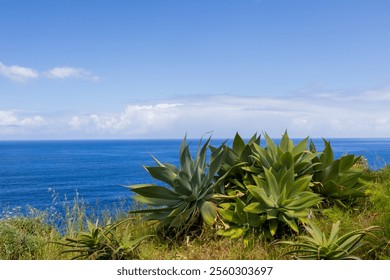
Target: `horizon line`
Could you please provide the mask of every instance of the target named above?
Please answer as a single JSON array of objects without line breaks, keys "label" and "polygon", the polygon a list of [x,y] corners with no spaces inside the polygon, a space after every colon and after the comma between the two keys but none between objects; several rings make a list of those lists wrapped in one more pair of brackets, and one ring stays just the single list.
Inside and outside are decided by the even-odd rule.
[{"label": "horizon line", "polygon": [[[54,139],[0,139],[0,142],[21,142],[26,141],[24,142],[43,141],[157,141],[182,140],[185,138],[68,138],[70,139],[62,138],[56,138]],[[370,140],[368,139],[375,140],[373,139],[383,140],[390,139],[390,137],[313,137],[307,136],[305,137],[290,137],[290,139],[303,139],[307,138],[312,139],[355,139]],[[226,137],[228,138],[220,137],[210,139],[214,140],[234,140],[234,137]],[[187,138],[187,140],[195,140],[206,139],[199,136],[199,138]],[[270,137],[277,140],[282,138],[281,137]],[[248,140],[252,137],[243,137],[244,140]]]}]

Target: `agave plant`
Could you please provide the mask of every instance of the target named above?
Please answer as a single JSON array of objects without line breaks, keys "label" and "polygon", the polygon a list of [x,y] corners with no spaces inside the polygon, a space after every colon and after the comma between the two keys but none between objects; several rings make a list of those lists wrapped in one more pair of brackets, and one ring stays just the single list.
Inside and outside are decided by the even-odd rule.
[{"label": "agave plant", "polygon": [[217,232],[218,235],[228,237],[232,239],[237,239],[242,237],[245,244],[248,244],[250,235],[250,233],[254,231],[259,229],[266,219],[265,215],[262,216],[244,211],[245,207],[247,206],[244,201],[240,197],[236,197],[234,202],[228,202],[222,203],[218,205],[218,212],[222,220],[223,228],[219,229]]},{"label": "agave plant", "polygon": [[153,167],[147,166],[145,168],[150,174],[154,178],[164,183],[164,185],[144,184],[128,186],[135,194],[134,199],[151,207],[153,207],[133,212],[144,213],[150,213],[144,220],[159,220],[158,231],[168,234],[172,233],[179,237],[195,227],[201,226],[203,222],[209,225],[213,224],[217,216],[216,201],[224,196],[215,192],[216,187],[224,178],[223,176],[217,181],[214,176],[218,171],[225,157],[226,153],[223,145],[211,153],[209,165],[207,162],[207,153],[211,139],[210,137],[203,146],[199,144],[195,159],[192,159],[185,137],[180,148],[180,168],[168,163],[162,163],[154,158],[157,165]]},{"label": "agave plant", "polygon": [[308,148],[308,138],[305,138],[296,145],[293,142],[289,137],[286,130],[278,146],[275,142],[265,133],[266,145],[264,148],[259,145],[254,145],[254,152],[252,156],[255,160],[255,166],[259,168],[259,170],[272,168],[277,171],[283,168],[287,168],[294,167],[294,172],[299,176],[307,175],[313,172],[315,165],[320,164],[312,161],[317,157],[319,153],[310,151]]},{"label": "agave plant", "polygon": [[272,169],[264,169],[265,177],[252,176],[256,184],[246,186],[252,197],[248,205],[243,210],[249,213],[258,214],[260,219],[265,219],[268,224],[269,233],[273,236],[276,232],[280,223],[288,225],[294,232],[299,232],[298,221],[306,222],[310,207],[318,204],[322,199],[319,195],[310,191],[308,187],[312,177],[308,175],[295,179],[294,174],[294,167],[288,169],[284,168],[276,172]]},{"label": "agave plant", "polygon": [[[225,191],[230,195],[240,195],[234,202],[226,202],[220,205],[219,210],[220,216],[225,220],[224,229],[218,230],[220,235],[235,237],[245,236],[252,230],[257,230],[267,228],[267,236],[275,234],[280,223],[286,224],[298,233],[298,220],[304,220],[308,213],[310,207],[321,201],[320,196],[312,193],[308,186],[311,180],[311,173],[317,163],[312,162],[313,158],[317,157],[318,153],[308,150],[308,137],[295,145],[285,131],[279,145],[275,144],[269,136],[265,134],[266,148],[260,146],[260,139],[255,136],[246,144],[236,135],[231,151],[236,151],[236,155],[244,154],[245,158],[236,156],[237,161],[245,159],[247,164],[238,167],[236,172],[230,172],[229,189]],[[290,191],[291,187],[298,191]],[[241,176],[233,177],[237,174]]]},{"label": "agave plant", "polygon": [[[325,147],[320,156],[313,159],[313,162],[316,163],[315,170],[313,177],[313,191],[326,197],[328,201],[336,203],[341,206],[346,207],[345,202],[358,197],[362,197],[366,196],[363,188],[365,184],[363,178],[363,169],[357,168],[355,164],[362,158],[351,155],[345,155],[335,160],[333,151],[329,141],[324,140]],[[316,153],[316,149],[313,143],[311,143],[311,150]]]},{"label": "agave plant", "polygon": [[300,259],[325,260],[336,260],[359,259],[361,258],[352,254],[363,245],[362,239],[369,234],[373,235],[372,231],[376,230],[380,227],[372,226],[364,229],[360,229],[349,232],[339,237],[340,221],[338,221],[332,225],[331,232],[328,239],[326,236],[317,226],[312,223],[308,226],[305,227],[310,236],[299,236],[300,242],[284,241],[276,242],[279,244],[286,244],[294,248],[283,255],[293,255]]},{"label": "agave plant", "polygon": [[[244,179],[246,172],[243,171],[249,167],[253,166],[254,160],[252,156],[253,154],[255,144],[260,145],[260,136],[253,135],[246,144],[238,133],[236,133],[233,141],[232,148],[224,144],[227,153],[225,158],[218,173],[219,176],[223,176],[227,173],[229,173],[227,180],[232,179]],[[214,147],[210,147],[212,151],[216,151],[218,149]]]},{"label": "agave plant", "polygon": [[138,259],[139,255],[137,249],[141,242],[152,235],[146,235],[136,239],[131,239],[131,235],[123,236],[119,236],[115,231],[117,227],[127,220],[123,220],[114,224],[109,224],[105,226],[101,227],[88,220],[87,225],[88,231],[79,233],[76,238],[66,238],[64,242],[59,244],[65,247],[69,247],[71,249],[64,250],[60,253],[77,253],[72,259],[110,260]]}]

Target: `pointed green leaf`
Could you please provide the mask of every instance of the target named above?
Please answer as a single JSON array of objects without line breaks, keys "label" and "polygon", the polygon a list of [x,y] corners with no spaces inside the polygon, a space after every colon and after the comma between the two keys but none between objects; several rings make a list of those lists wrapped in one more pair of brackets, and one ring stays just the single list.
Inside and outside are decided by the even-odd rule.
[{"label": "pointed green leaf", "polygon": [[202,148],[200,147],[201,143],[201,141],[200,140],[199,144],[195,161],[194,166],[195,168],[199,167],[200,169],[204,171],[206,168],[206,157],[207,151],[209,147],[209,144],[211,140],[211,138],[209,138],[203,146]]},{"label": "pointed green leaf", "polygon": [[337,181],[340,185],[343,185],[347,187],[354,188],[357,184],[359,180],[360,177],[361,179],[362,172],[360,171],[350,170],[348,171],[343,172],[345,173],[341,173]]},{"label": "pointed green leaf", "polygon": [[280,192],[279,185],[275,177],[272,173],[272,172],[267,169],[264,169],[266,182],[265,187],[265,191],[273,197],[274,199],[278,197],[278,195]]},{"label": "pointed green leaf", "polygon": [[329,180],[332,180],[337,181],[338,176],[339,178],[340,170],[340,160],[337,160],[333,162],[324,169],[323,170],[323,182],[325,182]]},{"label": "pointed green leaf", "polygon": [[308,175],[307,176],[303,176],[294,181],[292,187],[288,193],[288,197],[294,197],[298,195],[302,192],[308,190],[309,183],[311,182],[312,176]]},{"label": "pointed green leaf", "polygon": [[308,140],[309,138],[307,137],[298,143],[293,149],[292,153],[294,157],[295,157],[307,151],[308,147]]},{"label": "pointed green leaf", "polygon": [[180,154],[180,170],[185,172],[190,176],[192,176],[193,163],[192,160],[189,150],[189,146],[183,146],[187,144],[186,143],[184,139],[183,141]]},{"label": "pointed green leaf", "polygon": [[277,153],[277,147],[272,139],[265,133],[266,143],[266,150],[270,152],[269,153],[273,161],[275,161]]},{"label": "pointed green leaf", "polygon": [[278,218],[279,211],[277,210],[279,209],[270,208],[268,209],[266,209],[267,220],[273,220]]},{"label": "pointed green leaf", "polygon": [[282,214],[283,215],[280,215],[279,219],[284,222],[292,229],[296,232],[299,233],[299,229],[297,224],[295,220],[296,219],[290,218],[289,218],[286,216]]},{"label": "pointed green leaf", "polygon": [[260,141],[261,135],[257,136],[257,133],[255,133],[250,139],[249,138],[248,145],[252,145],[254,143],[258,144],[259,145],[260,145]]},{"label": "pointed green leaf", "polygon": [[177,176],[173,181],[173,186],[175,190],[178,194],[190,196],[193,192],[192,187],[190,182],[190,178],[188,174],[183,171],[180,171]]},{"label": "pointed green leaf", "polygon": [[279,221],[276,219],[272,219],[274,220],[270,220],[269,223],[269,229],[272,237],[273,236],[277,233],[276,232],[278,227]]},{"label": "pointed green leaf", "polygon": [[166,183],[172,187],[173,181],[176,177],[176,175],[170,168],[164,167],[153,167],[145,166],[144,168],[149,172],[152,177],[156,179]]},{"label": "pointed green leaf", "polygon": [[217,233],[218,235],[228,237],[232,239],[236,239],[241,237],[246,233],[246,229],[242,227],[232,227],[226,230],[218,230]]},{"label": "pointed green leaf", "polygon": [[276,207],[275,202],[267,196],[267,195],[263,189],[257,186],[252,185],[248,185],[247,188],[248,190],[255,199],[259,202],[263,204],[267,207],[274,208],[272,207]]},{"label": "pointed green leaf", "polygon": [[289,149],[290,145],[290,140],[288,136],[287,131],[285,131],[284,134],[283,134],[280,142],[279,145],[280,148],[283,153],[290,151]]},{"label": "pointed green leaf", "polygon": [[317,194],[309,192],[304,192],[298,197],[289,203],[288,204],[284,204],[285,208],[292,210],[298,211],[303,209],[307,209],[317,204],[323,200],[323,198]]},{"label": "pointed green leaf", "polygon": [[210,158],[210,164],[207,177],[208,179],[206,180],[210,181],[213,179],[214,175],[218,172],[225,157],[227,152],[226,152],[227,150],[221,148],[218,152],[214,153],[212,158]]},{"label": "pointed green leaf", "polygon": [[195,205],[190,208],[184,211],[183,211],[175,217],[174,218],[170,224],[169,226],[171,227],[178,228],[182,227],[189,219],[195,215],[196,211],[196,207]]},{"label": "pointed green leaf", "polygon": [[293,156],[291,152],[286,152],[282,154],[280,158],[280,163],[285,167],[288,169],[293,166],[294,166],[294,160]]},{"label": "pointed green leaf", "polygon": [[324,167],[324,168],[329,166],[333,163],[334,159],[334,156],[333,151],[331,147],[330,142],[323,140],[324,142],[325,148],[323,152],[320,157],[320,159]]},{"label": "pointed green leaf", "polygon": [[131,198],[134,199],[136,201],[146,204],[150,206],[166,206],[173,207],[181,203],[182,200],[180,199],[163,199],[157,198],[145,197],[141,195],[136,195]]},{"label": "pointed green leaf", "polygon": [[235,151],[239,154],[241,154],[245,147],[245,143],[244,141],[238,133],[236,133],[236,134],[233,141],[233,146],[232,146],[234,151]]},{"label": "pointed green leaf", "polygon": [[355,156],[353,155],[345,155],[340,158],[340,172],[344,172],[349,170],[354,164],[355,160]]},{"label": "pointed green leaf", "polygon": [[161,221],[167,218],[170,212],[166,212],[158,211],[160,212],[155,212],[150,214],[146,217],[141,220],[142,221],[148,221],[157,220]]},{"label": "pointed green leaf", "polygon": [[328,240],[328,244],[327,244],[328,246],[336,241],[336,240],[339,230],[340,221],[336,221],[338,222],[332,224],[331,233]]},{"label": "pointed green leaf", "polygon": [[317,153],[317,150],[313,141],[312,140],[311,138],[310,140],[310,144],[309,148],[312,153]]},{"label": "pointed green leaf", "polygon": [[168,199],[177,200],[179,197],[177,193],[165,187],[155,185],[143,184],[138,184],[140,185],[136,185],[128,186],[129,190],[130,189],[134,192],[145,197],[155,198],[164,199]]},{"label": "pointed green leaf", "polygon": [[264,207],[261,203],[257,202],[253,202],[244,208],[244,211],[251,213],[258,214],[266,212]]},{"label": "pointed green leaf", "polygon": [[216,206],[213,202],[207,201],[203,201],[205,202],[201,203],[200,208],[201,215],[205,223],[209,225],[213,225],[216,219]]},{"label": "pointed green leaf", "polygon": [[238,215],[235,215],[234,211],[226,209],[221,208],[217,208],[218,212],[224,221],[226,222],[226,221],[230,223],[240,224],[243,222],[236,216]]}]

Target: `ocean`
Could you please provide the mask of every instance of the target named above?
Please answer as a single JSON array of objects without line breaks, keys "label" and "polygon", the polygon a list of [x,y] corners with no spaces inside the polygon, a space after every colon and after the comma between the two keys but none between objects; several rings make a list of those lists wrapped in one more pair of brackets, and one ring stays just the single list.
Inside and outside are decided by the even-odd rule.
[{"label": "ocean", "polygon": [[[28,206],[41,210],[61,211],[66,203],[71,204],[76,198],[95,210],[99,211],[120,204],[130,208],[131,204],[131,192],[123,186],[135,184],[154,182],[142,165],[155,165],[151,155],[163,162],[167,162],[178,165],[178,157],[181,140],[90,140],[68,141],[0,141],[0,218],[18,212],[23,212]],[[390,163],[390,139],[327,139],[331,142],[336,158],[344,154],[362,155],[367,158],[369,164],[372,169],[379,169]],[[192,151],[196,151],[198,140],[188,140]],[[313,139],[319,151],[323,149],[322,139]],[[212,145],[218,146],[223,140],[212,140]]]}]

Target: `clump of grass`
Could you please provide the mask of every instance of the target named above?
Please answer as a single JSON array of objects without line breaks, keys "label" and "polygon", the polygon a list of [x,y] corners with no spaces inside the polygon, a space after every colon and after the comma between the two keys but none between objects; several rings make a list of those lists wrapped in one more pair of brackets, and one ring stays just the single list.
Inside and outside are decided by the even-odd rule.
[{"label": "clump of grass", "polygon": [[242,238],[237,240],[222,237],[215,234],[212,229],[208,229],[199,236],[195,236],[184,238],[184,242],[179,242],[176,240],[169,242],[165,239],[157,237],[141,244],[140,248],[141,254],[144,259],[178,260],[247,260],[270,259],[276,259],[281,253],[280,248],[273,248],[268,241],[263,240],[257,236],[253,235],[249,238],[250,242],[249,247]]},{"label": "clump of grass", "polygon": [[382,229],[381,234],[378,234],[379,238],[376,242],[376,246],[371,250],[372,258],[383,259],[390,259],[390,166],[387,166],[382,169],[376,172],[375,173],[375,182],[369,185],[367,191],[370,197],[372,221],[375,224],[379,225]]},{"label": "clump of grass", "polygon": [[39,211],[30,207],[30,212],[25,216],[18,215],[0,220],[0,259],[16,260],[35,259],[48,259],[55,258],[51,253],[51,249],[45,246],[51,241],[55,240],[59,237],[59,233],[48,221],[48,213],[45,211]]}]

